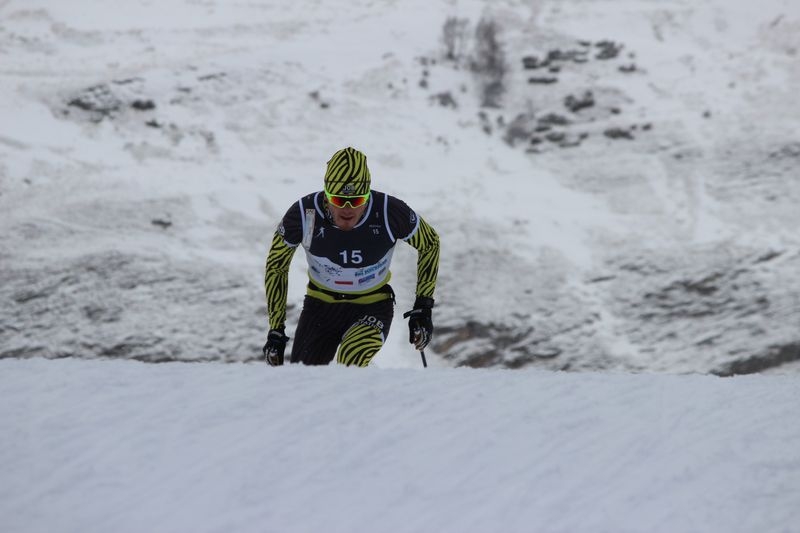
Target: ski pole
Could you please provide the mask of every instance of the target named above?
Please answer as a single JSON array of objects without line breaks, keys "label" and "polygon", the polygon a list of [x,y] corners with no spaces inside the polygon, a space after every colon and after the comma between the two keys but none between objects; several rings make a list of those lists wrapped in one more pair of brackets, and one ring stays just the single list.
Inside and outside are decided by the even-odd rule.
[{"label": "ski pole", "polygon": [[423,367],[427,368],[427,363],[425,355],[424,350],[421,349],[420,352],[423,364]]}]

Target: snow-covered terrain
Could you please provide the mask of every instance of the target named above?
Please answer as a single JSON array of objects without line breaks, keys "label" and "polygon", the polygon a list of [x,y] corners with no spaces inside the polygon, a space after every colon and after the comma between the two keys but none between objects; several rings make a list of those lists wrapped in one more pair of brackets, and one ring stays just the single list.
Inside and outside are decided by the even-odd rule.
[{"label": "snow-covered terrain", "polygon": [[[698,372],[724,375],[773,370],[797,373],[800,356],[800,174],[800,59],[800,4],[793,1],[520,1],[295,2],[3,0],[0,14],[0,357],[67,357],[246,361],[259,357],[266,325],[262,288],[263,262],[275,223],[293,200],[320,187],[326,159],[341,146],[354,145],[368,154],[376,188],[400,196],[438,228],[443,246],[436,315],[437,334],[429,356],[450,365]],[[393,268],[400,312],[413,302],[414,254],[401,244]],[[416,366],[418,356],[406,348],[398,319],[388,349],[374,361],[380,367]],[[291,273],[290,334],[301,303],[305,264],[299,253]]]},{"label": "snow-covered terrain", "polygon": [[290,366],[268,372],[261,364],[174,363],[152,365],[131,361],[38,360],[0,360],[0,530],[7,532],[322,532],[651,532],[788,533],[800,531],[800,417],[795,376],[697,376],[430,368],[426,370]]},{"label": "snow-covered terrain", "polygon": [[[0,471],[0,532],[246,531],[799,532],[800,528],[800,230],[800,4],[795,0],[536,0],[276,1],[170,0],[0,0]],[[292,201],[321,187],[325,163],[334,151],[350,144],[368,154],[375,188],[403,198],[437,229],[443,241],[433,341],[425,370],[398,317],[385,347],[368,369],[269,367],[259,361],[267,327],[262,282],[267,248],[277,222]],[[415,254],[401,243],[393,264],[398,316],[413,303]],[[304,294],[305,264],[299,253],[290,273],[289,336]]]}]

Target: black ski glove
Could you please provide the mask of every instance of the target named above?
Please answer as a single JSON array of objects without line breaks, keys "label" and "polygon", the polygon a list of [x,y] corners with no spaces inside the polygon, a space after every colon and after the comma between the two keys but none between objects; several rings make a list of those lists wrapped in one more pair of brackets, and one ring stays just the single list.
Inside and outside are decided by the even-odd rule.
[{"label": "black ski glove", "polygon": [[431,298],[417,296],[413,310],[404,313],[403,318],[409,318],[409,342],[414,345],[417,350],[423,350],[428,344],[432,338],[434,329],[432,322],[431,310],[435,301]]},{"label": "black ski glove", "polygon": [[289,339],[285,334],[285,328],[280,328],[278,329],[273,329],[269,331],[267,341],[262,350],[264,354],[267,363],[271,366],[281,366],[284,362],[284,353],[286,344]]}]

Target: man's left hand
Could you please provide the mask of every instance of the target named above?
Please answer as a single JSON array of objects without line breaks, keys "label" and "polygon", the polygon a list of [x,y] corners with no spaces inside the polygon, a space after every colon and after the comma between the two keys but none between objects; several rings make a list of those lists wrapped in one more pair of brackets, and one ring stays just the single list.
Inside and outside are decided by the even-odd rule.
[{"label": "man's left hand", "polygon": [[413,310],[404,313],[403,318],[409,318],[409,342],[414,345],[417,350],[423,350],[428,344],[432,338],[434,330],[432,322],[432,309],[434,302],[433,298],[421,297],[417,297]]}]

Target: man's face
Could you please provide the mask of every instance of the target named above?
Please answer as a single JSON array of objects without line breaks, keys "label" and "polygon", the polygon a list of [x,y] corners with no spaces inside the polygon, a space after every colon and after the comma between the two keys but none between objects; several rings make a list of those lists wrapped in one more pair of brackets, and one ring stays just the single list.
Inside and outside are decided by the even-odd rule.
[{"label": "man's face", "polygon": [[352,230],[357,225],[366,209],[369,204],[365,204],[356,208],[353,208],[348,204],[340,208],[328,203],[328,206],[335,225],[340,229],[346,231]]}]

